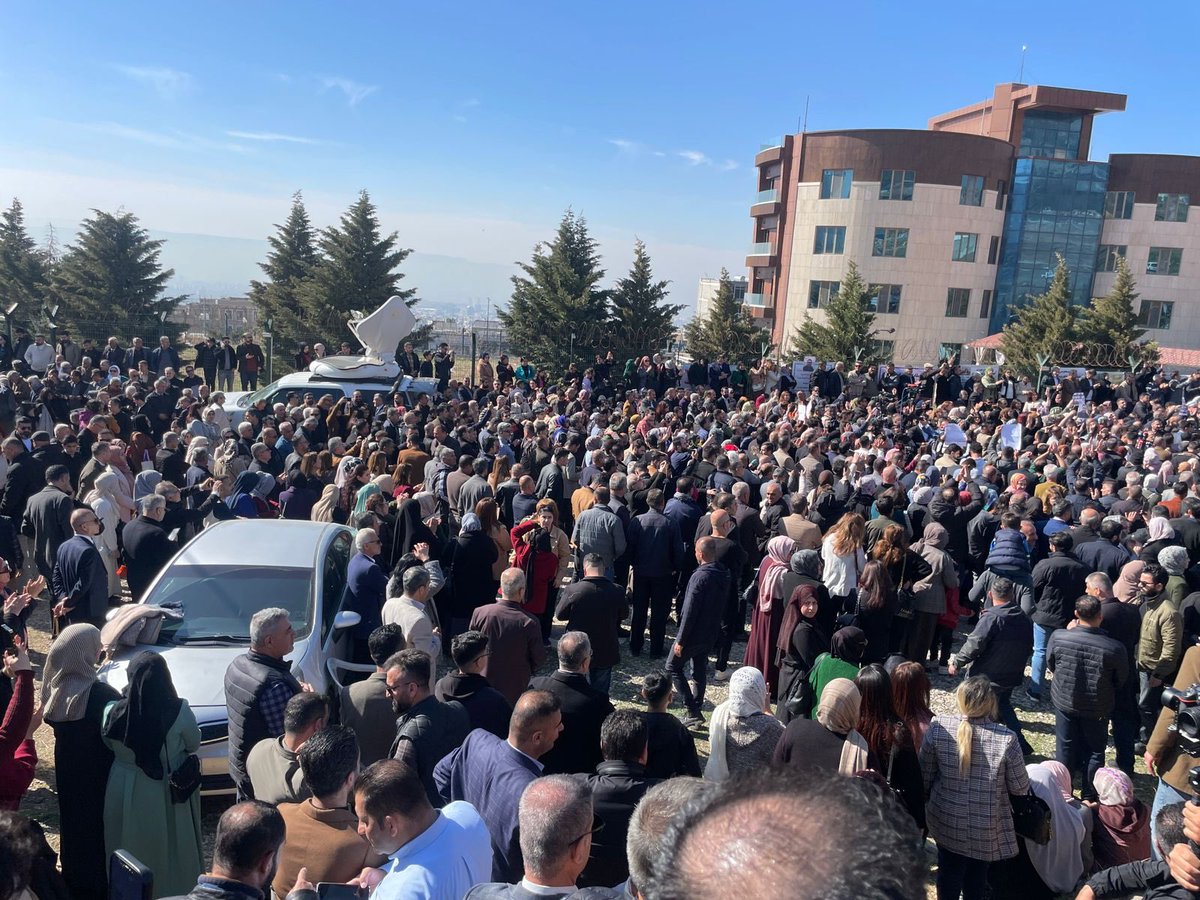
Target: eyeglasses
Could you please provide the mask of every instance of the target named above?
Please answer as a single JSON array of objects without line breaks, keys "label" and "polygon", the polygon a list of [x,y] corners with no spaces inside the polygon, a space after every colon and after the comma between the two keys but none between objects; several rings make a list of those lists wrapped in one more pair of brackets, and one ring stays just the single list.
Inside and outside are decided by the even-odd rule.
[{"label": "eyeglasses", "polygon": [[385,685],[385,693],[389,695],[393,695],[399,692],[403,688],[407,686],[417,684],[415,681],[403,681],[393,685]]},{"label": "eyeglasses", "polygon": [[569,842],[569,846],[573,846],[583,839],[604,829],[605,825],[604,821],[599,817],[594,815],[591,829],[583,833],[573,840]]}]

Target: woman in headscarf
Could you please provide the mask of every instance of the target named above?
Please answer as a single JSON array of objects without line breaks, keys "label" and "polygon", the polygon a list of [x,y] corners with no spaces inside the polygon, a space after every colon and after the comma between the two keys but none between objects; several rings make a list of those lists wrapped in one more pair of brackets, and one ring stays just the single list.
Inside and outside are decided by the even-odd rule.
[{"label": "woman in headscarf", "polygon": [[1124,603],[1134,602],[1140,590],[1139,580],[1146,563],[1139,559],[1134,559],[1124,565],[1117,580],[1113,583],[1113,592],[1117,599]]},{"label": "woman in headscarf", "polygon": [[836,678],[844,678],[853,679],[861,666],[863,655],[867,646],[866,634],[857,626],[849,626],[840,629],[832,634],[830,652],[821,654],[814,663],[808,677],[813,688],[813,697],[819,700],[827,683]]},{"label": "woman in headscarf", "polygon": [[134,493],[134,500],[139,501],[154,493],[156,485],[164,479],[161,473],[153,469],[140,472],[136,475]]},{"label": "woman in headscarf", "polygon": [[234,483],[233,490],[228,504],[231,510],[240,518],[259,518],[259,509],[254,498],[254,492],[259,484],[258,473],[247,470],[240,473]]},{"label": "woman in headscarf", "polygon": [[928,573],[913,585],[913,615],[912,624],[903,652],[909,661],[924,663],[928,657],[939,618],[947,609],[947,592],[959,589],[958,572],[952,556],[946,551],[949,541],[949,534],[946,528],[938,522],[930,521],[925,527],[922,540],[913,547],[927,565]]},{"label": "woman in headscarf", "polygon": [[327,484],[324,488],[320,498],[313,504],[309,517],[311,521],[331,523],[335,520],[333,515],[337,500],[338,490],[334,484]]},{"label": "woman in headscarf", "polygon": [[334,482],[339,491],[334,516],[335,521],[344,524],[348,521],[354,507],[354,498],[362,486],[369,482],[369,475],[365,462],[358,457],[346,456],[339,462]]},{"label": "woman in headscarf", "polygon": [[1107,868],[1149,858],[1151,854],[1150,827],[1150,810],[1146,804],[1135,796],[1132,783],[1128,775],[1118,768],[1104,767],[1096,771],[1093,781],[1098,797],[1098,803],[1087,803],[1094,815],[1092,845],[1096,871]]},{"label": "woman in headscarf", "polygon": [[[781,593],[785,600],[790,599],[796,588],[805,585],[809,585],[815,588],[819,605],[817,613],[817,621],[827,635],[831,635],[836,629],[837,614],[828,591],[821,580],[821,559],[819,550],[798,549],[790,556],[788,572],[784,575],[781,585]],[[786,639],[786,635],[781,633],[780,640]]]},{"label": "woman in headscarf", "polygon": [[447,640],[467,630],[474,610],[493,601],[495,594],[493,589],[492,568],[498,554],[496,545],[492,539],[483,529],[480,518],[472,511],[463,515],[459,536],[452,544],[453,554],[449,579],[451,588],[449,607],[448,636],[442,639]]},{"label": "woman in headscarf", "polygon": [[746,665],[735,670],[730,677],[728,699],[715,708],[709,727],[711,745],[709,758],[703,776],[710,781],[722,781],[739,772],[766,768],[770,765],[784,726],[770,714],[766,682],[759,669]]},{"label": "woman in headscarf", "polygon": [[993,690],[985,675],[966,678],[955,691],[959,714],[934,716],[919,752],[926,797],[927,828],[938,849],[937,897],[974,900],[984,898],[991,864],[1018,855],[1018,844],[1012,817],[1009,796],[1029,794],[1030,784],[1016,734],[997,722],[997,701]]},{"label": "woman in headscarf", "polygon": [[132,472],[141,472],[153,468],[157,446],[151,435],[151,427],[147,416],[140,415],[134,417],[132,421],[133,431],[124,455]]},{"label": "woman in headscarf", "polygon": [[1051,815],[1051,838],[1045,845],[1021,837],[1019,855],[992,867],[989,877],[994,900],[1052,900],[1062,893],[1073,893],[1089,867],[1091,851],[1088,823],[1092,814],[1074,799],[1071,793],[1071,777],[1065,766],[1057,762],[1050,761],[1027,766],[1027,774],[1034,794],[1049,806]]},{"label": "woman in headscarf", "polygon": [[257,517],[261,519],[272,519],[277,518],[275,511],[270,504],[269,498],[275,487],[276,481],[274,476],[267,472],[254,472],[256,482],[250,492],[257,511]]},{"label": "woman in headscarf", "polygon": [[854,682],[846,678],[836,678],[828,682],[821,694],[815,720],[796,718],[788,724],[777,744],[773,761],[777,765],[785,765],[817,775],[829,776],[840,775],[851,776],[862,770],[876,767],[866,742],[856,729],[860,717],[861,695]]},{"label": "woman in headscarf", "polygon": [[120,579],[118,575],[119,557],[117,527],[121,520],[120,511],[116,497],[118,477],[114,473],[105,471],[96,478],[93,489],[83,500],[91,508],[103,525],[101,533],[93,539],[104,563],[108,576],[108,597],[120,599],[121,593]]},{"label": "woman in headscarf", "polygon": [[104,815],[105,846],[109,854],[120,848],[130,852],[155,873],[155,894],[164,897],[189,892],[203,869],[200,822],[200,796],[197,788],[185,802],[175,804],[169,779],[200,746],[200,731],[189,705],[177,695],[165,659],[159,654],[147,651],[134,658],[128,669],[128,684],[121,699],[106,707],[103,723],[103,738],[115,756],[105,796]]},{"label": "woman in headscarf", "polygon": [[101,738],[101,722],[106,706],[120,698],[118,691],[96,679],[96,671],[101,655],[101,632],[91,624],[74,624],[64,629],[50,646],[44,665],[41,693],[43,720],[53,729],[56,794],[60,815],[60,863],[72,897],[82,900],[107,900],[107,857],[104,838],[104,801],[113,754]]},{"label": "woman in headscarf", "polygon": [[795,542],[789,537],[778,535],[768,541],[766,554],[759,566],[756,581],[758,587],[757,598],[751,617],[751,629],[745,652],[744,664],[755,668],[764,673],[769,692],[773,693],[779,678],[775,655],[783,613],[791,594],[783,595],[785,573],[789,572],[790,559],[796,549]]},{"label": "woman in headscarf", "polygon": [[369,481],[360,488],[356,495],[350,521],[354,521],[354,517],[362,514],[368,511],[368,506],[370,498],[381,493],[380,487],[372,481]]},{"label": "woman in headscarf", "polygon": [[1174,529],[1167,518],[1161,516],[1150,519],[1147,523],[1148,540],[1142,548],[1139,558],[1146,562],[1158,562],[1160,552],[1167,547],[1180,545]]},{"label": "woman in headscarf", "polygon": [[435,530],[440,524],[436,494],[422,491],[403,503],[398,507],[392,544],[393,558],[397,560],[411,552],[417,544],[425,543],[429,546],[430,558],[440,560],[442,547],[436,536]]},{"label": "woman in headscarf", "polygon": [[[820,620],[821,595],[819,589],[823,585],[799,584],[791,593],[782,621],[777,648],[777,658],[780,679],[776,715],[785,726],[793,717],[810,717],[815,697],[808,676],[818,658],[830,650],[830,637]],[[808,552],[816,556],[815,551],[798,551],[793,560],[802,553]],[[824,602],[829,603],[827,592]]]}]

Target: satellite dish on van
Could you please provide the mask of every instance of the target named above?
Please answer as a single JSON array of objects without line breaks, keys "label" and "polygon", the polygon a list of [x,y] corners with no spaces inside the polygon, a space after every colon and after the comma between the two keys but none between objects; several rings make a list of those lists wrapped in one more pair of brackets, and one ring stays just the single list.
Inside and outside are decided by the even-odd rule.
[{"label": "satellite dish on van", "polygon": [[363,355],[387,364],[395,361],[395,351],[401,339],[412,333],[416,325],[416,318],[403,299],[398,296],[392,296],[376,310],[363,318],[349,321],[349,327],[364,347]]}]

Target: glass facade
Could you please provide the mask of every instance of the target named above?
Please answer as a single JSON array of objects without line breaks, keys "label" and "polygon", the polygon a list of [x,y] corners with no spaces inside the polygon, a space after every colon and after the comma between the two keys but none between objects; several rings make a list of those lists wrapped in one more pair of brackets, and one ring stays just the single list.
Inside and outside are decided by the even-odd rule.
[{"label": "glass facade", "polygon": [[815,230],[814,247],[813,254],[842,254],[844,250],[845,235],[846,231],[845,226],[817,226]]},{"label": "glass facade", "polygon": [[1104,212],[1109,168],[1107,163],[1069,160],[1018,158],[1015,162],[1010,204],[1005,217],[1003,241],[989,331],[995,333],[1008,323],[1013,308],[1024,303],[1029,296],[1044,292],[1053,276],[1060,253],[1071,271],[1072,302],[1085,305],[1089,300],[1097,259]]},{"label": "glass facade", "polygon": [[1104,210],[1104,218],[1123,219],[1131,219],[1135,201],[1135,191],[1107,191]]},{"label": "glass facade", "polygon": [[1187,194],[1158,193],[1157,197],[1155,221],[1186,222],[1190,198]]},{"label": "glass facade", "polygon": [[879,200],[892,200],[911,201],[913,197],[913,190],[915,182],[915,172],[911,170],[883,170],[881,177]]},{"label": "glass facade", "polygon": [[1138,324],[1144,327],[1154,329],[1169,329],[1173,310],[1173,302],[1161,301],[1152,301],[1142,300],[1138,318]]},{"label": "glass facade", "polygon": [[808,305],[810,309],[823,308],[827,306],[830,299],[837,294],[841,283],[837,281],[825,281],[811,280],[810,285],[809,301]]},{"label": "glass facade", "polygon": [[876,228],[873,242],[872,255],[878,257],[895,257],[902,258],[906,257],[909,229],[905,228]]},{"label": "glass facade", "polygon": [[1021,138],[1018,155],[1022,157],[1040,157],[1064,160],[1073,160],[1078,158],[1082,130],[1083,114],[1074,112],[1056,112],[1041,110],[1030,110],[1024,114]]},{"label": "glass facade", "polygon": [[873,313],[899,314],[902,295],[902,286],[898,284],[873,284],[869,284],[868,307]]}]

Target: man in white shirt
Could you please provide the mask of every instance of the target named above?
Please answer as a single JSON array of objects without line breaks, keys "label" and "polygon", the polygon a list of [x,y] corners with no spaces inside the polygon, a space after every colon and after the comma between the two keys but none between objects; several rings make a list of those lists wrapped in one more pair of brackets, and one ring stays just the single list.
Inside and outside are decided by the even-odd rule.
[{"label": "man in white shirt", "polygon": [[37,334],[33,343],[25,350],[24,360],[34,374],[43,375],[50,366],[55,362],[56,354],[54,348],[46,343],[44,335]]},{"label": "man in white shirt", "polygon": [[[434,663],[431,667],[429,690],[433,691],[436,679],[436,661],[439,657],[441,646],[440,629],[436,628],[426,607],[431,595],[430,573],[424,568],[415,566],[404,572],[399,580],[395,575],[389,580],[387,591],[389,597],[383,605],[381,613],[383,624],[396,624],[403,629],[407,648],[425,651]],[[395,590],[402,585],[403,592],[398,597]]]}]

